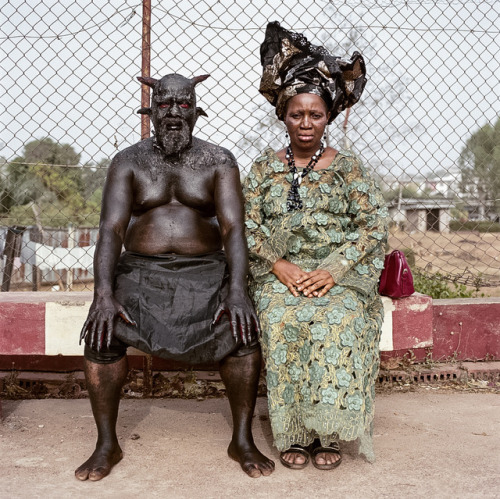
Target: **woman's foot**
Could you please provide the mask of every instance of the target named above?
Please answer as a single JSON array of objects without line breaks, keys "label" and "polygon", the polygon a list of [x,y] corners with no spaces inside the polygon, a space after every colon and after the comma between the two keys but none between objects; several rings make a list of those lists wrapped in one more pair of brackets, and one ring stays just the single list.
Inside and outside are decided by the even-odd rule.
[{"label": "woman's foot", "polygon": [[282,464],[286,467],[290,469],[300,470],[305,468],[309,462],[310,458],[309,452],[305,448],[298,445],[292,445],[288,450],[280,453],[280,460]]},{"label": "woman's foot", "polygon": [[342,458],[339,442],[337,441],[332,442],[329,446],[323,447],[317,438],[310,447],[313,465],[318,469],[325,470],[330,470],[336,468],[341,464]]}]

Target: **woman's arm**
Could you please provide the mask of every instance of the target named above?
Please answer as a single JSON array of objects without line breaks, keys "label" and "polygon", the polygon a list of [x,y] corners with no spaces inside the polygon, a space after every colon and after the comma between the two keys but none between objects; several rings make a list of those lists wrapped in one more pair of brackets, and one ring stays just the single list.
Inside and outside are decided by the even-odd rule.
[{"label": "woman's arm", "polygon": [[380,189],[362,165],[359,159],[354,156],[348,156],[341,160],[341,170],[345,179],[349,198],[348,213],[351,219],[345,233],[345,238],[347,242],[333,252],[319,265],[318,270],[325,270],[329,272],[336,284],[353,287],[364,293],[370,292],[377,284],[383,265],[385,246],[387,239],[388,213]]},{"label": "woman's arm", "polygon": [[274,266],[286,253],[288,240],[291,234],[286,228],[274,227],[266,217],[263,208],[265,196],[265,189],[263,185],[266,179],[265,171],[267,167],[267,157],[263,156],[254,162],[249,173],[243,181],[243,193],[245,200],[245,229],[249,253],[249,263],[250,271],[253,277],[259,277],[272,271]]}]

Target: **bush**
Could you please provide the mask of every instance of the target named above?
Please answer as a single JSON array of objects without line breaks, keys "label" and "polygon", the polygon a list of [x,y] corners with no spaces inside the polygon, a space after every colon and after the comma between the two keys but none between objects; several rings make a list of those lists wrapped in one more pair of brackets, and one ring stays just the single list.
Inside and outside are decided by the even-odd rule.
[{"label": "bush", "polygon": [[415,291],[432,297],[434,299],[465,298],[469,298],[477,295],[477,291],[468,289],[465,285],[454,282],[446,281],[443,275],[437,273],[433,275],[427,275],[419,270],[414,270],[413,273]]},{"label": "bush", "polygon": [[462,222],[455,220],[450,222],[450,231],[475,231],[484,233],[485,232],[500,232],[500,223],[496,222],[488,221],[474,221]]}]

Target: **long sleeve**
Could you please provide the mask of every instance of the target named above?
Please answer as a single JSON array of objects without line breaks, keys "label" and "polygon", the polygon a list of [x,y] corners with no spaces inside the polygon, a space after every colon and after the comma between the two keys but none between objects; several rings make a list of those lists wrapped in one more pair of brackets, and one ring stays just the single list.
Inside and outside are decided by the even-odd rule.
[{"label": "long sleeve", "polygon": [[350,219],[345,231],[345,242],[322,261],[318,268],[325,269],[330,273],[337,284],[353,287],[364,293],[371,293],[373,289],[378,283],[380,273],[383,268],[385,244],[387,237],[388,213],[380,189],[362,165],[359,159],[351,155],[347,155],[341,159],[340,172],[346,184],[346,192],[348,196],[348,215]]},{"label": "long sleeve", "polygon": [[287,242],[292,233],[281,227],[273,227],[270,218],[266,216],[266,208],[263,202],[265,189],[273,189],[272,182],[265,172],[268,167],[267,155],[258,158],[253,164],[249,173],[243,182],[243,192],[246,202],[245,206],[246,216],[245,228],[249,252],[249,268],[254,279],[270,272],[275,262],[284,256],[287,250]]}]

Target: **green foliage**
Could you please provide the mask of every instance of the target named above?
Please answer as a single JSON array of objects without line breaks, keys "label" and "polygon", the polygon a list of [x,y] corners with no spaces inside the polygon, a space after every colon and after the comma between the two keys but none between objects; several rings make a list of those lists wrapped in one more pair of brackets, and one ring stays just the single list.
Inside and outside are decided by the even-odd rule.
[{"label": "green foliage", "polygon": [[102,191],[109,161],[108,159],[102,160],[96,165],[79,166],[80,156],[69,144],[60,144],[49,138],[31,141],[25,145],[23,154],[10,162],[0,165],[0,225],[31,225],[40,224],[47,227],[65,227],[70,223],[80,226],[98,226]]},{"label": "green foliage", "polygon": [[394,189],[388,190],[383,192],[384,199],[387,201],[395,200],[399,198],[400,194],[402,199],[428,198],[428,194],[424,193],[418,193],[418,187],[413,185],[408,185],[401,188],[401,194],[399,189]]},{"label": "green foliage", "polygon": [[415,291],[432,297],[434,299],[463,298],[469,298],[477,295],[477,291],[468,289],[465,285],[445,280],[443,275],[439,273],[432,275],[428,275],[417,269],[418,270],[412,270]]},{"label": "green foliage", "polygon": [[81,209],[75,211],[74,206],[64,204],[57,200],[48,201],[44,199],[39,203],[30,203],[13,207],[8,214],[0,217],[0,225],[8,226],[17,225],[29,226],[39,224],[43,227],[60,228],[65,227],[70,223],[76,226],[83,227],[97,227],[99,223],[100,205],[100,197],[98,194],[83,204]]},{"label": "green foliage", "polygon": [[461,222],[456,220],[450,222],[450,231],[474,231],[478,232],[485,233],[489,232],[494,233],[500,232],[500,223],[496,222],[488,221],[475,221]]},{"label": "green foliage", "polygon": [[487,124],[474,133],[467,141],[465,147],[462,151],[458,163],[462,171],[462,189],[466,192],[472,186],[476,192],[470,192],[483,201],[494,200],[498,209],[500,205],[500,116],[494,125]]}]

